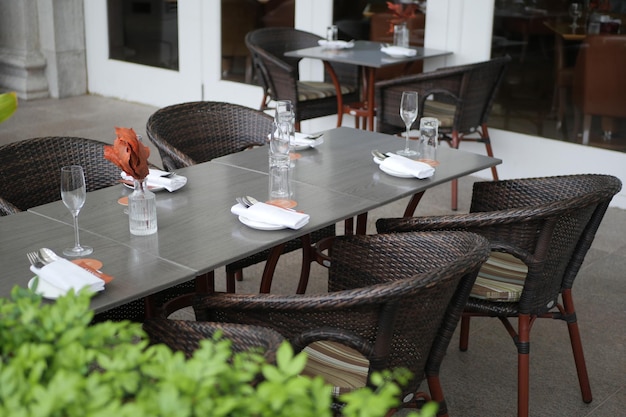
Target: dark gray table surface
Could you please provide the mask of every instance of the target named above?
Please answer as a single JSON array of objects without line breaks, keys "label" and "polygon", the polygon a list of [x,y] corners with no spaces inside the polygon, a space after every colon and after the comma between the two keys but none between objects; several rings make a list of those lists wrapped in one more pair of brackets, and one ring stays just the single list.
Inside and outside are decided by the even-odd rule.
[{"label": "dark gray table surface", "polygon": [[[460,177],[500,164],[502,160],[482,155],[449,148],[446,143],[438,148],[438,159],[440,163],[432,177],[427,179],[405,178],[397,178],[384,173],[373,160],[370,150],[377,149],[383,152],[393,152],[404,148],[405,139],[395,136],[345,127],[330,130],[324,133],[324,143],[318,147],[297,151],[300,157],[294,161],[293,177],[294,181],[312,185],[344,194],[376,202],[376,206],[383,205]],[[258,148],[248,151],[224,156],[213,160],[214,163],[225,164],[245,168],[267,174],[268,166],[266,161],[267,149]]]},{"label": "dark gray table surface", "polygon": [[[116,241],[81,230],[81,243],[94,247],[94,253],[88,257],[100,260],[103,264],[103,271],[115,277],[108,285],[104,291],[93,297],[91,305],[95,312],[101,312],[171,286],[173,282],[185,282],[196,276],[196,271],[186,267],[172,263],[157,256],[153,241],[145,240],[135,248],[123,245]],[[37,250],[42,247],[47,247],[60,254],[64,248],[73,246],[74,242],[73,226],[29,212],[25,212],[8,216],[0,217],[0,297],[8,297],[14,286],[26,287],[33,274],[29,269],[30,265],[26,256],[27,252]]]},{"label": "dark gray table surface", "polygon": [[330,62],[346,63],[363,67],[376,68],[380,68],[401,63],[409,63],[414,61],[446,55],[450,55],[452,52],[429,48],[411,46],[410,48],[416,50],[416,55],[409,57],[404,57],[394,58],[381,51],[382,44],[378,42],[360,40],[354,42],[353,48],[337,49],[327,49],[321,46],[312,47],[286,52],[285,56],[318,59]]},{"label": "dark gray table surface", "polygon": [[[311,215],[310,223],[298,230],[258,231],[245,226],[229,211],[237,196],[251,195],[262,201],[268,197],[268,155],[266,147],[260,147],[176,171],[189,179],[183,188],[172,193],[165,191],[157,192],[158,233],[151,236],[130,236],[125,207],[117,202],[131,191],[121,184],[89,193],[80,214],[81,242],[94,247],[93,257],[104,262],[103,271],[116,277],[103,293],[94,298],[93,306],[96,311],[102,311],[172,286],[250,255],[321,228],[369,211],[382,205],[425,190],[436,185],[500,163],[499,159],[441,147],[439,154],[441,163],[433,177],[428,179],[396,178],[383,173],[372,160],[370,150],[394,151],[403,147],[403,140],[397,137],[349,128],[337,128],[325,132],[323,144],[317,148],[299,151],[300,158],[294,161],[293,178],[294,199],[299,204],[296,208]],[[31,208],[29,212],[0,218],[0,258],[5,276],[0,281],[0,296],[6,296],[14,284],[26,284],[31,275],[25,252],[46,246],[58,252],[73,242],[72,217],[61,201]]]},{"label": "dark gray table surface", "polygon": [[[230,210],[238,196],[250,195],[262,200],[267,198],[268,188],[268,178],[266,174],[223,164],[209,162],[178,170],[178,174],[186,176],[189,182],[181,189],[172,193],[165,191],[157,192],[157,211],[158,231],[156,236],[150,237],[131,236],[129,232],[127,215],[123,213],[125,208],[116,201],[128,191],[121,185],[88,193],[87,200],[79,216],[79,226],[83,229],[139,250],[144,250],[142,246],[147,239],[154,239],[154,254],[163,259],[193,269],[199,274],[211,271],[239,259],[332,224],[369,209],[375,202],[302,183],[294,183],[294,198],[298,203],[297,208],[311,215],[310,222],[300,230],[287,229],[272,231],[260,231],[244,226]],[[71,215],[60,201],[30,209],[34,213],[72,224]],[[261,164],[268,164],[267,149],[259,148],[263,151],[257,154]]]}]

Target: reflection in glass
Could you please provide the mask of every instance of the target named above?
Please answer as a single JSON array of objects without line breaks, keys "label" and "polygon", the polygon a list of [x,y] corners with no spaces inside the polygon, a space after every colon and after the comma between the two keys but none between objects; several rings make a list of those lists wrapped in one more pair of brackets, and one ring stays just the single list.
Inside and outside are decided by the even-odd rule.
[{"label": "reflection in glass", "polygon": [[107,0],[109,32],[109,57],[113,59],[145,65],[175,70],[179,70],[178,20],[177,0],[135,0],[131,1],[117,0]]}]

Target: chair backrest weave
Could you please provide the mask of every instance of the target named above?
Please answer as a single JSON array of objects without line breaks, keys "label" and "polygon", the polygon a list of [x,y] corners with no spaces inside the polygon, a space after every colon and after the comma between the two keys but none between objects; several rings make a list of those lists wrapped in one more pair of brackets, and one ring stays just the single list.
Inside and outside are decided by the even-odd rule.
[{"label": "chair backrest weave", "polygon": [[28,139],[0,146],[0,214],[5,215],[20,211],[61,199],[60,190],[60,171],[62,166],[69,165],[81,165],[84,169],[87,192],[117,184],[120,177],[120,169],[104,157],[104,147],[107,143],[91,139],[76,137],[41,137]]},{"label": "chair backrest weave", "polygon": [[529,269],[518,307],[520,313],[541,314],[554,306],[559,294],[563,289],[571,287],[612,197],[621,189],[621,182],[614,176],[593,174],[572,175],[475,183],[470,211],[492,213],[496,211],[509,210],[515,212],[519,220],[498,226],[496,220],[493,227],[480,227],[479,233],[497,243],[502,240],[506,229],[506,245],[514,247],[516,252],[523,257]]},{"label": "chair backrest weave", "polygon": [[[447,346],[451,334],[440,329],[445,325],[454,327],[465,302],[460,302],[451,312],[448,305],[462,293],[466,300],[478,270],[488,255],[488,242],[476,234],[460,232],[441,233],[415,233],[365,236],[342,236],[336,238],[331,248],[331,265],[329,273],[329,292],[325,294],[299,295],[265,295],[212,294],[198,297],[194,306],[197,318],[203,320],[261,325],[271,327],[287,338],[297,351],[316,341],[327,340],[340,343],[357,350],[369,360],[369,373],[403,366],[414,374],[414,379],[403,391],[404,395],[414,392],[424,377],[432,346]],[[469,289],[460,291],[462,285]]]},{"label": "chair backrest weave", "polygon": [[234,104],[222,102],[201,101],[177,104],[159,109],[149,117],[146,127],[147,135],[158,149],[165,169],[172,170],[208,161],[215,158],[244,150],[249,147],[264,145],[271,130],[273,118],[258,110]]}]

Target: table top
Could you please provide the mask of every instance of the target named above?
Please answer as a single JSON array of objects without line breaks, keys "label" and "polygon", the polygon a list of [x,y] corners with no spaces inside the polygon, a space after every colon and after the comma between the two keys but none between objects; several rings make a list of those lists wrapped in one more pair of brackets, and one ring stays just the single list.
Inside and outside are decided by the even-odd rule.
[{"label": "table top", "polygon": [[350,48],[332,50],[320,46],[312,47],[286,52],[286,56],[318,59],[330,62],[335,62],[356,65],[371,68],[380,68],[401,63],[407,63],[428,58],[443,56],[452,54],[452,52],[429,48],[411,46],[410,48],[417,51],[416,56],[394,58],[382,52],[381,49],[382,43],[378,42],[357,40],[359,41],[354,41],[354,46]]},{"label": "table top", "polygon": [[[383,152],[394,152],[404,147],[405,139],[400,137],[345,127],[331,129],[323,135],[324,143],[318,147],[296,152],[300,157],[294,161],[293,180],[371,201],[380,206],[425,190],[429,188],[501,163],[500,159],[449,148],[446,144],[438,148],[438,159],[440,163],[432,177],[422,180],[411,178],[396,178],[381,171],[373,160],[371,151],[377,149]],[[266,155],[266,150],[258,148],[246,152],[228,155],[212,160],[216,163],[242,167],[264,173],[268,171],[267,163],[261,155]]]},{"label": "table top", "polygon": [[[121,184],[89,193],[79,216],[81,242],[95,248],[92,257],[104,262],[103,271],[115,277],[104,292],[93,298],[92,307],[99,312],[162,290],[276,245],[442,183],[500,163],[498,159],[442,147],[438,155],[441,163],[433,177],[424,180],[392,177],[382,172],[372,160],[370,150],[394,151],[403,147],[403,140],[397,137],[349,128],[336,128],[324,133],[324,143],[317,148],[299,151],[300,158],[294,161],[293,178],[294,199],[299,203],[296,208],[310,214],[310,222],[300,230],[258,231],[245,226],[229,211],[238,196],[251,195],[262,201],[268,195],[268,154],[265,146],[178,170],[179,174],[189,178],[185,187],[172,193],[165,191],[157,192],[158,233],[150,236],[130,236],[125,208],[117,202],[131,191]],[[25,253],[40,247],[49,247],[58,252],[73,243],[72,217],[61,201],[31,208],[28,212],[0,218],[0,259],[4,276],[0,280],[0,296],[7,296],[13,285],[25,285],[32,276]]]},{"label": "table top", "polygon": [[[81,242],[95,247],[94,254],[89,256],[101,261],[105,272],[116,278],[107,285],[105,290],[92,298],[91,307],[96,312],[104,311],[171,286],[172,281],[183,282],[195,278],[196,271],[160,258],[157,254],[158,250],[153,247],[153,240],[145,239],[141,242],[143,247],[131,248],[116,241],[81,230]],[[13,215],[0,217],[0,262],[2,266],[2,274],[0,278],[0,297],[8,297],[14,286],[26,287],[33,274],[29,269],[30,265],[25,253],[47,247],[60,254],[64,248],[73,246],[74,242],[73,226],[68,224],[28,212],[23,212]]]}]

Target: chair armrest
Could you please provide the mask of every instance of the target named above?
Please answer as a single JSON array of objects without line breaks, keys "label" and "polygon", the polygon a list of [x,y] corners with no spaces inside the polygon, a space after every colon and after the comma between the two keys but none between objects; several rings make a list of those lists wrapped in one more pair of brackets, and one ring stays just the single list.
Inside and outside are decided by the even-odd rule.
[{"label": "chair armrest", "polygon": [[0,216],[3,216],[18,213],[22,211],[14,205],[8,201],[0,197]]}]

